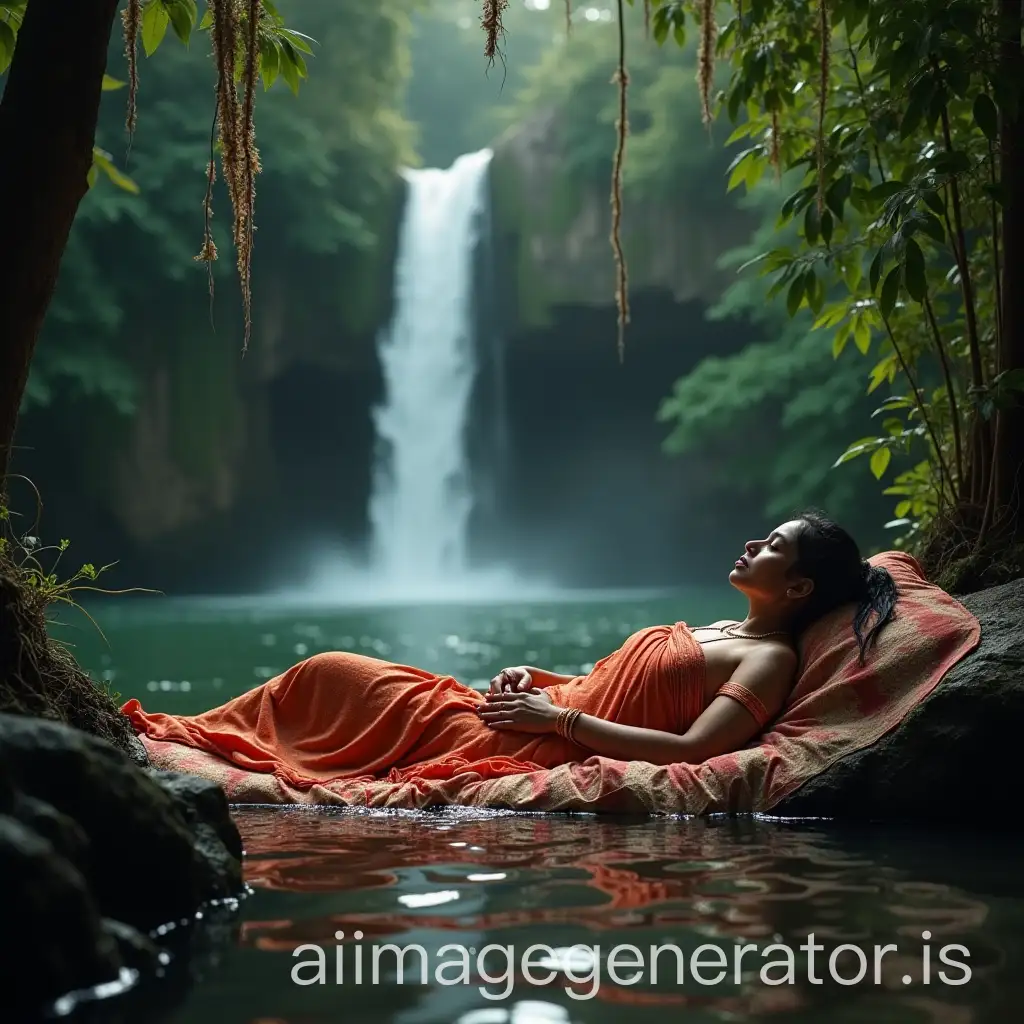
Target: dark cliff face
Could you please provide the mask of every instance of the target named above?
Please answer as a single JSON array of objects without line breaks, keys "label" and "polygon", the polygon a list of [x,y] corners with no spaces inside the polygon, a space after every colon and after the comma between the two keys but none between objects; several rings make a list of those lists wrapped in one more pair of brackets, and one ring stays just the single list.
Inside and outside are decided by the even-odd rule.
[{"label": "dark cliff face", "polygon": [[736,350],[746,340],[735,324],[706,324],[701,303],[675,303],[665,292],[636,293],[622,363],[616,351],[616,316],[614,308],[557,307],[551,327],[523,332],[510,340],[505,350],[508,403],[508,450],[490,530],[478,521],[478,551],[505,545],[523,569],[550,572],[571,585],[628,586],[677,583],[716,569],[713,564],[701,564],[700,536],[733,523],[739,537],[743,537],[743,515],[702,507],[698,461],[670,458],[660,448],[668,428],[656,420],[656,411],[677,377],[687,372],[710,349],[724,354]]},{"label": "dark cliff face", "polygon": [[[709,471],[696,460],[671,459],[660,450],[667,428],[656,420],[657,408],[675,380],[708,351],[733,352],[746,340],[739,325],[706,323],[700,302],[678,303],[662,292],[635,293],[624,362],[617,357],[614,307],[556,307],[552,325],[502,337],[500,331],[485,333],[467,440],[477,503],[471,521],[471,554],[478,563],[498,560],[556,577],[567,584],[607,586],[679,582],[704,568],[694,559],[694,535],[721,531],[731,519],[741,540],[745,529],[742,511],[703,508],[696,474]],[[111,586],[142,585],[174,592],[258,587],[270,577],[282,578],[317,542],[363,548],[370,532],[367,515],[374,451],[373,409],[383,396],[380,369],[375,359],[342,368],[305,358],[246,388],[244,440],[210,479],[161,471],[160,459],[174,467],[173,455],[157,447],[115,489],[95,494],[75,451],[75,433],[47,418],[26,417],[23,471],[34,479],[46,499],[43,536],[72,538],[74,555],[93,561],[119,561]],[[131,519],[117,513],[123,501],[138,510]],[[140,535],[133,527],[134,517],[149,527]],[[133,429],[145,429],[146,412]]]}]

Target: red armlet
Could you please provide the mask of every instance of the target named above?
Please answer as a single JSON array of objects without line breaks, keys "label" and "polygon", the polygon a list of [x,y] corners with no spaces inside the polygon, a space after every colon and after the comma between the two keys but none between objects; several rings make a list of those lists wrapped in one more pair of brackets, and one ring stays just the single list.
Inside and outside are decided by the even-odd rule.
[{"label": "red armlet", "polygon": [[734,699],[744,706],[754,718],[758,726],[759,730],[763,730],[770,718],[767,708],[761,700],[749,689],[741,684],[733,682],[727,682],[720,687],[717,695],[723,695]]}]

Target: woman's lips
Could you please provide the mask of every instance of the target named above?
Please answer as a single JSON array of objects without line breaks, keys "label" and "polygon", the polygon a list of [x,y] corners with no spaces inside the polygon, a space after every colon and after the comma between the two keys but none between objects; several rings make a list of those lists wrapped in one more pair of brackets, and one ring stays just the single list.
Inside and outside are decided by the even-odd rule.
[{"label": "woman's lips", "polygon": [[742,557],[735,562],[735,566],[738,568],[747,568],[747,563],[744,557]]}]

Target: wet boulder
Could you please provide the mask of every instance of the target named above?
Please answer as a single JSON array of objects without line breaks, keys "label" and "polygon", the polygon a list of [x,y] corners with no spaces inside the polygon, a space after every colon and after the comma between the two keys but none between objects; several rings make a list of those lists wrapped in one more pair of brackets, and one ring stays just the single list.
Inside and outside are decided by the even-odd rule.
[{"label": "wet boulder", "polygon": [[856,818],[949,820],[964,813],[1009,822],[1014,819],[1012,791],[1019,774],[1017,751],[1024,735],[1024,579],[962,597],[961,602],[978,617],[982,627],[980,646],[951,669],[931,694],[895,728],[872,746],[841,759],[773,808],[773,814]]}]

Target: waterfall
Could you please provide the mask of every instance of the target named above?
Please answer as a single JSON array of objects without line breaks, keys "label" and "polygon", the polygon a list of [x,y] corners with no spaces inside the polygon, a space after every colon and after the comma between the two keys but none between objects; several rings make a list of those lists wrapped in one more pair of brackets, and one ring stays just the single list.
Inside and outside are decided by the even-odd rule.
[{"label": "waterfall", "polygon": [[466,572],[466,532],[473,503],[466,445],[467,422],[476,370],[472,303],[474,255],[487,202],[486,187],[491,150],[461,156],[450,168],[405,171],[408,189],[395,269],[395,303],[392,321],[377,339],[384,384],[384,400],[373,412],[378,442],[369,509],[371,532],[371,565],[380,582],[418,586],[450,582]]}]

